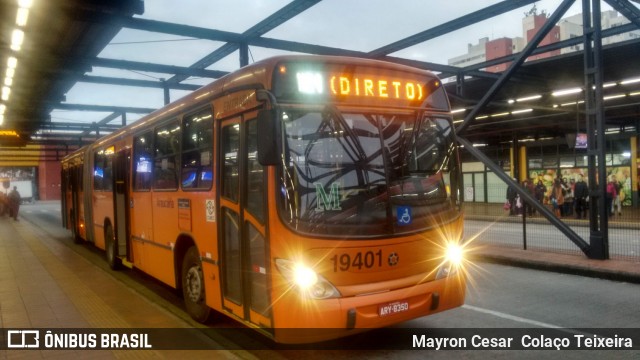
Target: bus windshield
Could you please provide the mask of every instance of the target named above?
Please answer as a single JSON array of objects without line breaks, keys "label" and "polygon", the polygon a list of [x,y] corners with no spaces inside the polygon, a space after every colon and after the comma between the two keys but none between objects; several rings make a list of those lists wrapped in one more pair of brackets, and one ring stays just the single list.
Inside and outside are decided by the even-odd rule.
[{"label": "bus windshield", "polygon": [[341,112],[332,106],[319,110],[282,109],[284,155],[279,175],[281,191],[278,203],[281,217],[288,226],[299,232],[330,237],[369,238],[410,233],[436,226],[443,221],[451,221],[459,215],[459,190],[458,159],[450,120],[441,115],[431,114],[417,116],[414,111],[392,113],[356,112]]}]

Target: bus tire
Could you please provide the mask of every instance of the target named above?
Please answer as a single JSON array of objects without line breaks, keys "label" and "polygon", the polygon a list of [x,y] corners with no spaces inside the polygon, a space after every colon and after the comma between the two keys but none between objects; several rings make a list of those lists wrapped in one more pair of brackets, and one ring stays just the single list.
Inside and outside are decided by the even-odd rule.
[{"label": "bus tire", "polygon": [[212,313],[212,309],[206,305],[206,299],[204,281],[204,275],[202,269],[202,265],[198,251],[196,247],[192,246],[187,251],[184,256],[181,272],[182,284],[182,290],[185,306],[188,314],[195,320],[201,323],[206,323],[210,318]]},{"label": "bus tire", "polygon": [[109,266],[112,270],[119,270],[121,265],[120,259],[116,256],[117,246],[117,242],[111,225],[107,225],[105,228],[105,249],[106,259]]}]

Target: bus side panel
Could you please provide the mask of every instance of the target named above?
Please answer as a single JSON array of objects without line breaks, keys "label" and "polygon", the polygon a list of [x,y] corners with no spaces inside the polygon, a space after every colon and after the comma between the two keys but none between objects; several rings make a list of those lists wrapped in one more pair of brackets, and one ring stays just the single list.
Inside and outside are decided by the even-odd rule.
[{"label": "bus side panel", "polygon": [[192,234],[198,248],[203,258],[202,262],[205,281],[205,286],[207,305],[212,308],[218,311],[222,311],[220,275],[219,266],[219,254],[217,246],[217,224],[215,221],[215,201],[214,203],[215,186],[212,192],[201,192],[193,193],[191,200],[191,206]]},{"label": "bus side panel", "polygon": [[153,239],[152,243],[145,247],[144,261],[149,265],[148,270],[149,274],[157,278],[161,281],[174,287],[176,286],[175,282],[174,267],[169,264],[173,264],[173,254],[172,250],[179,233],[178,218],[178,192],[154,192],[152,196],[152,215],[154,219],[153,226]]},{"label": "bus side panel", "polygon": [[132,208],[130,209],[131,225],[131,233],[133,257],[133,263],[135,267],[146,272],[150,270],[145,258],[145,246],[152,246],[149,244],[145,244],[145,241],[151,241],[153,237],[153,222],[151,200],[152,194],[148,191],[133,191],[131,195]]},{"label": "bus side panel", "polygon": [[95,191],[93,194],[93,217],[94,221],[93,225],[94,233],[94,242],[95,246],[103,250],[105,249],[105,240],[104,233],[106,224],[109,223],[114,227],[113,197],[113,193],[105,191]]}]

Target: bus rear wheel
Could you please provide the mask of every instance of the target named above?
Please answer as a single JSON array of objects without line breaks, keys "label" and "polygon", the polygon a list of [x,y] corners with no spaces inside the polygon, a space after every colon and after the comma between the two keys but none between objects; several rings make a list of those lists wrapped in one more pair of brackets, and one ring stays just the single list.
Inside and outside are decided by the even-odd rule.
[{"label": "bus rear wheel", "polygon": [[117,244],[114,233],[113,229],[111,225],[107,225],[105,229],[105,247],[106,259],[109,266],[112,270],[119,270],[121,265],[120,259],[116,255],[117,248]]},{"label": "bus rear wheel", "polygon": [[200,257],[196,247],[192,246],[186,251],[182,265],[182,289],[185,306],[188,314],[195,320],[201,323],[207,322],[210,318],[212,313],[212,309],[206,305],[206,301],[204,279]]}]

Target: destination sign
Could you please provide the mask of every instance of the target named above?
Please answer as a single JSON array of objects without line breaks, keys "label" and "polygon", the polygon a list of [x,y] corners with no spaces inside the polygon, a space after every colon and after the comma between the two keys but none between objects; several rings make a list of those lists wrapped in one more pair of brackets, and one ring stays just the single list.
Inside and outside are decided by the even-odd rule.
[{"label": "destination sign", "polygon": [[417,70],[413,72],[400,70],[393,68],[362,66],[351,64],[315,64],[296,63],[292,64],[281,64],[276,70],[274,77],[274,92],[277,98],[282,101],[307,102],[328,102],[347,103],[357,105],[379,106],[428,107],[447,110],[449,106],[440,81],[428,73]]}]

